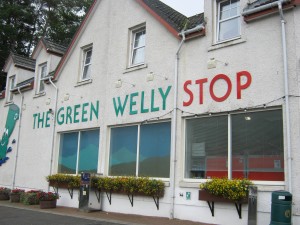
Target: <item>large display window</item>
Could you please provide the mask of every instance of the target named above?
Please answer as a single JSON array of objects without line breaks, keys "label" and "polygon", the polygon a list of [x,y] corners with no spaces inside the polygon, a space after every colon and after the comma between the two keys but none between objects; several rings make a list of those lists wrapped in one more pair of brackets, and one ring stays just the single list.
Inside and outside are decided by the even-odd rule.
[{"label": "large display window", "polygon": [[283,131],[282,110],[267,110],[269,111],[250,112],[235,114],[205,117],[194,119],[187,119],[186,124],[186,147],[185,178],[202,179],[208,179],[214,177],[228,177],[229,174],[233,178],[247,178],[252,180],[275,181],[284,181],[284,154]]},{"label": "large display window", "polygon": [[163,178],[169,178],[170,170],[170,160],[171,126],[171,122],[163,122],[161,123],[156,123],[122,127],[111,128],[110,150],[109,171],[109,175],[114,176],[141,176]]},{"label": "large display window", "polygon": [[97,173],[98,160],[99,144],[99,140],[100,136],[99,133],[99,129],[91,130],[75,132],[65,133],[60,134],[60,147],[58,163],[58,173],[75,174],[79,174],[82,172]]}]

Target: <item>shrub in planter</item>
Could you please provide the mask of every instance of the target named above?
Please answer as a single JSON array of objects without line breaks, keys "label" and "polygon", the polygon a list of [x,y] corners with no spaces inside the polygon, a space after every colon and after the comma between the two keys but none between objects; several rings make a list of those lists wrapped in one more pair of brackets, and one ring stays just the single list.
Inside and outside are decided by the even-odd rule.
[{"label": "shrub in planter", "polygon": [[10,202],[20,202],[20,197],[22,192],[23,194],[25,191],[26,190],[16,188],[16,189],[11,190],[10,195]]},{"label": "shrub in planter", "polygon": [[23,204],[28,205],[38,205],[39,203],[39,201],[38,196],[37,196],[40,191],[35,190],[31,190],[26,192],[25,192],[21,194],[20,200]]},{"label": "shrub in planter", "polygon": [[214,178],[204,183],[200,184],[200,189],[205,190],[211,194],[212,195],[220,197],[234,201],[238,201],[244,199],[248,196],[249,185],[252,185],[252,182],[247,179],[236,179],[230,180],[226,178]]},{"label": "shrub in planter", "polygon": [[9,195],[11,190],[9,188],[1,187],[0,188],[0,200],[9,200],[10,195],[9,197]]},{"label": "shrub in planter", "polygon": [[80,186],[80,176],[76,176],[64,174],[53,174],[55,175],[50,175],[46,177],[47,181],[48,181],[50,186],[56,187],[67,188],[79,188]]}]

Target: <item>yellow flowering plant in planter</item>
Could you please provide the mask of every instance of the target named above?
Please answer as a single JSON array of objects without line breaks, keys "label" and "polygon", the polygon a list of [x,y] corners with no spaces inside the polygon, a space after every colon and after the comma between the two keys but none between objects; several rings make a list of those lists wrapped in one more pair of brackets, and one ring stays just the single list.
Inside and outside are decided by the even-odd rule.
[{"label": "yellow flowering plant in planter", "polygon": [[248,196],[249,185],[253,184],[250,180],[246,179],[234,179],[230,180],[226,178],[214,178],[204,183],[200,183],[200,189],[205,190],[208,192],[212,195],[224,198],[230,200],[234,201],[238,201],[244,199]]}]

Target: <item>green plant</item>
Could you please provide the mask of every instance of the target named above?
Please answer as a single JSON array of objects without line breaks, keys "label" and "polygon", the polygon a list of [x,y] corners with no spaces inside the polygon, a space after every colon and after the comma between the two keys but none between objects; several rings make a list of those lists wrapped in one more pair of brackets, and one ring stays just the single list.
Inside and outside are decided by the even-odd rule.
[{"label": "green plant", "polygon": [[59,195],[57,193],[49,192],[39,192],[38,194],[37,192],[37,197],[39,200],[40,201],[50,201],[54,200],[59,199]]},{"label": "green plant", "polygon": [[230,200],[237,201],[246,198],[248,194],[248,191],[249,185],[252,185],[252,182],[247,179],[236,179],[230,180],[226,178],[214,178],[204,183],[200,184],[200,189],[207,190],[210,194],[222,197]]},{"label": "green plant", "polygon": [[25,192],[21,193],[20,201],[24,204],[27,205],[35,205],[39,204],[39,200],[37,196],[40,191],[36,190],[32,190]]},{"label": "green plant", "polygon": [[50,186],[58,187],[62,185],[64,185],[68,187],[69,188],[79,188],[80,186],[80,176],[69,175],[65,174],[53,174],[55,175],[50,175],[46,177],[47,180],[50,184]]},{"label": "green plant", "polygon": [[5,194],[9,195],[9,194],[11,190],[9,188],[1,187],[0,188],[0,194]]}]

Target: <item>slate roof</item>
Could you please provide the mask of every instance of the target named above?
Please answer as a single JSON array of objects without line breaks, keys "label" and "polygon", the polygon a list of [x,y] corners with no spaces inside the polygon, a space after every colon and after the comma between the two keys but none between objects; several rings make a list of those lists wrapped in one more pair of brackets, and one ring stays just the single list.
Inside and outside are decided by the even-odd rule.
[{"label": "slate roof", "polygon": [[65,51],[66,53],[67,47],[63,45],[57,44],[49,40],[50,39],[43,38],[42,40],[44,45],[46,46],[47,51],[48,51],[59,54],[60,55],[64,55]]},{"label": "slate roof", "polygon": [[180,32],[184,29],[190,29],[204,22],[204,13],[198,14],[194,16],[190,17],[187,17],[170,7],[162,2],[158,0],[143,0],[144,3],[156,13],[172,27],[179,32]]},{"label": "slate roof", "polygon": [[14,53],[11,53],[11,55],[13,62],[14,63],[16,67],[20,67],[26,69],[32,70],[33,71],[35,70],[36,60],[25,56],[18,55]]}]

